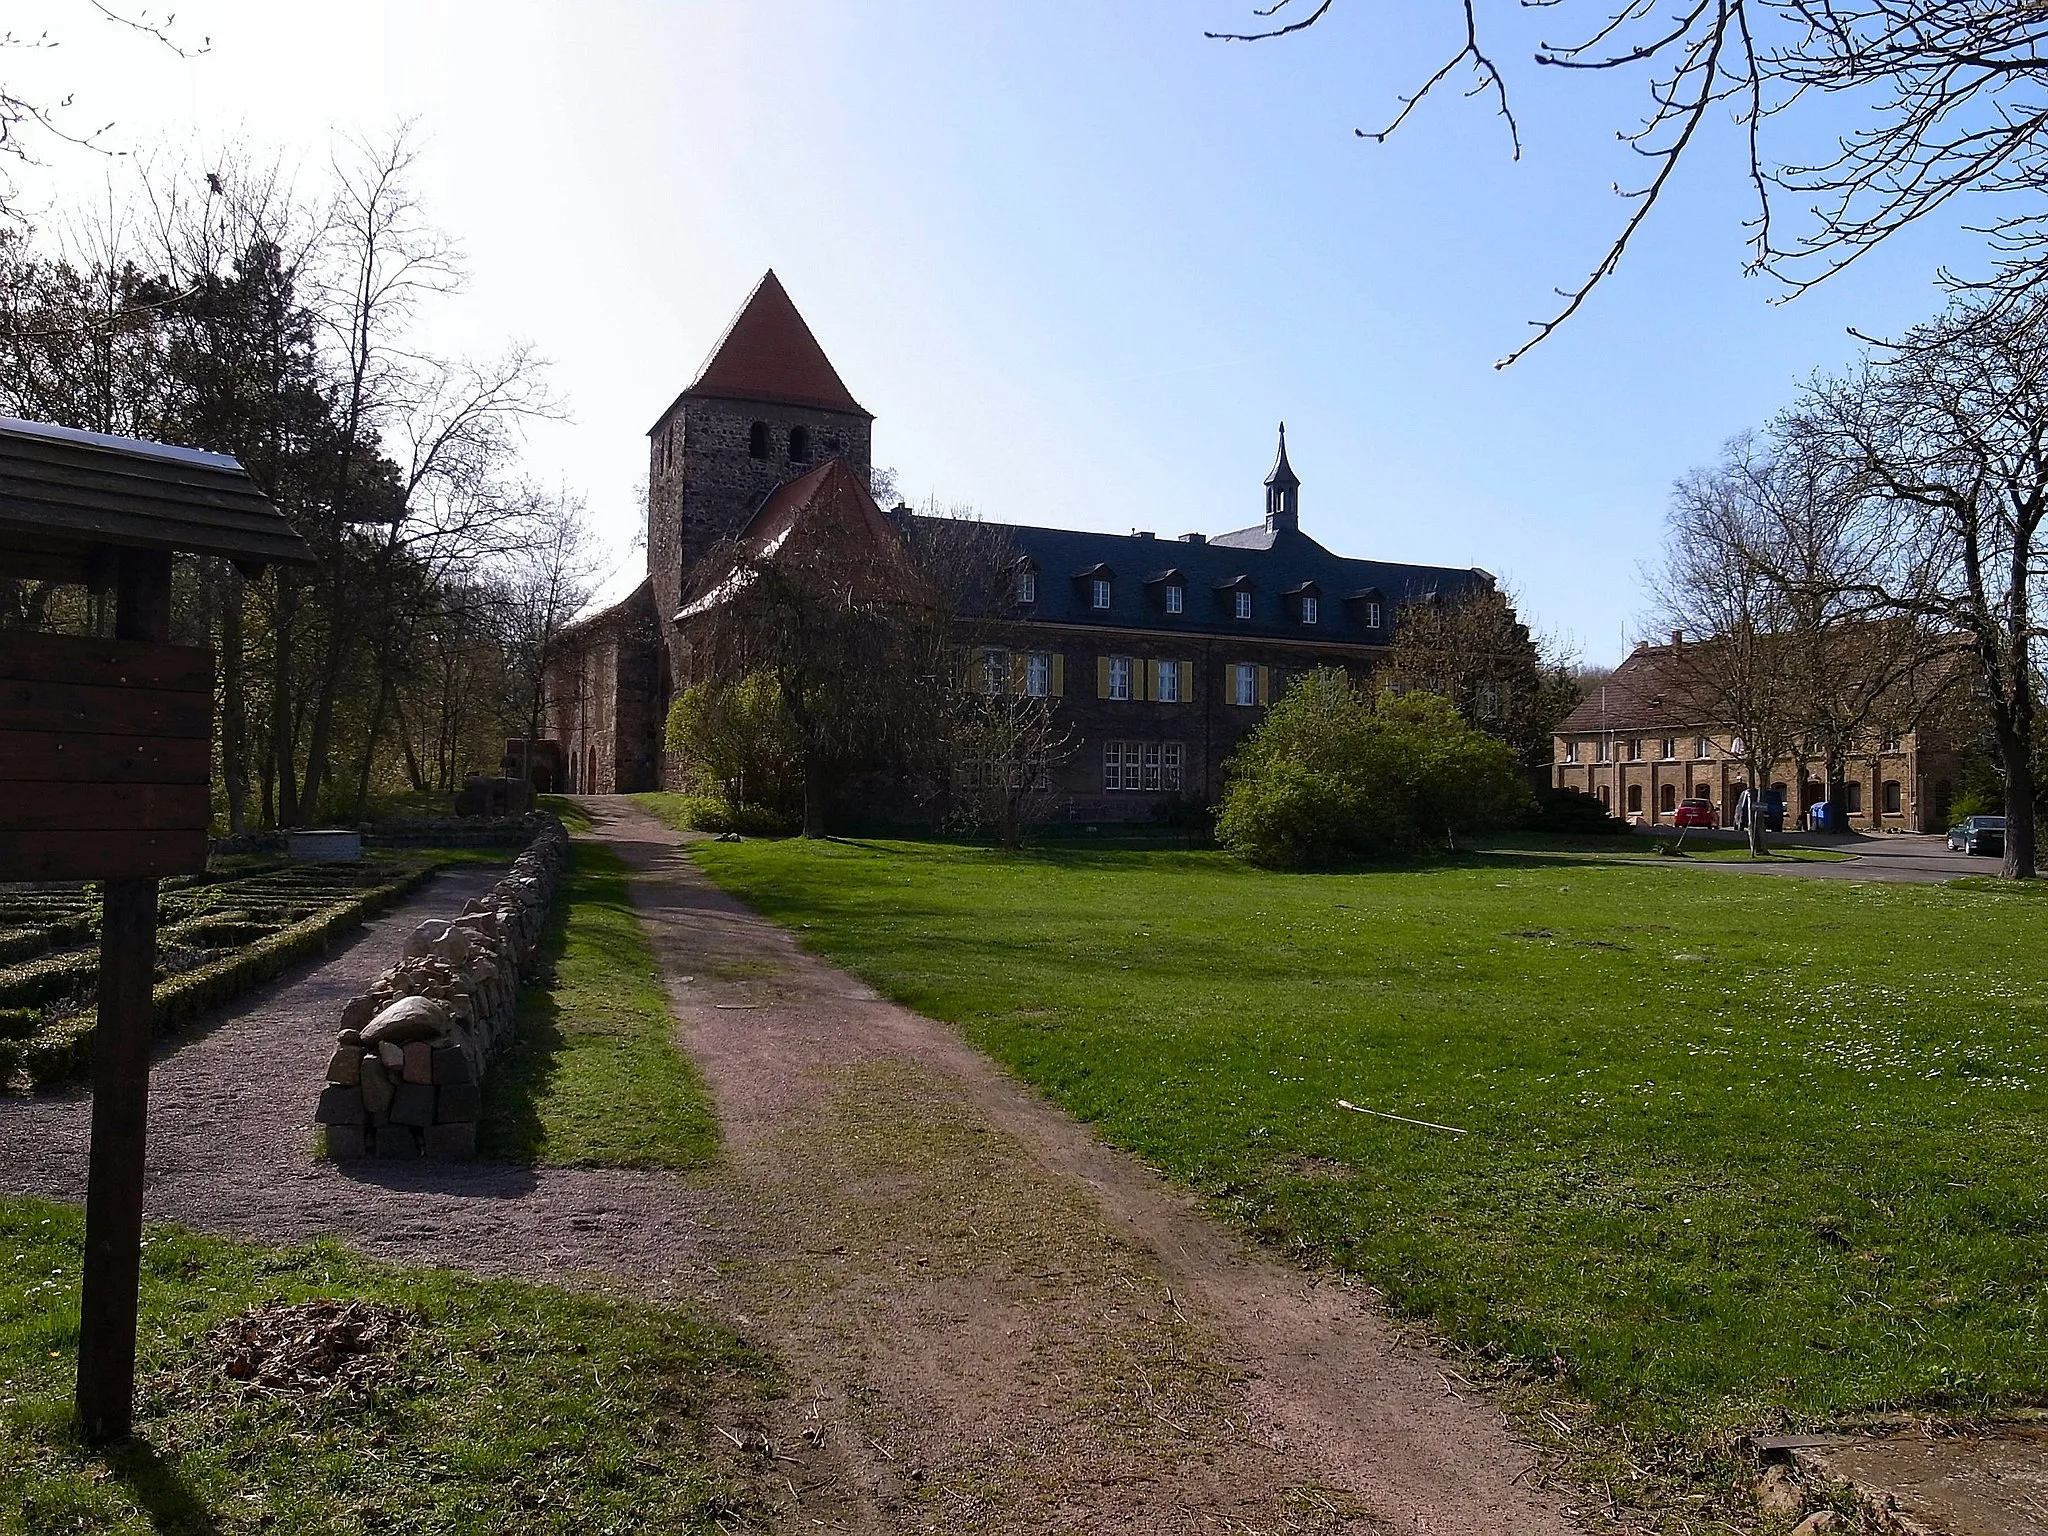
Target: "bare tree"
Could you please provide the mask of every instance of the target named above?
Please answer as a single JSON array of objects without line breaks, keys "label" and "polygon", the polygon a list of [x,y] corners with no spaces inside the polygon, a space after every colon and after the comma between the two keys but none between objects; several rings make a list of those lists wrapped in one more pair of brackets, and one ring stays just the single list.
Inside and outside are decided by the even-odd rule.
[{"label": "bare tree", "polygon": [[2031,879],[2036,871],[2035,788],[2030,749],[2039,712],[2038,642],[2041,631],[2034,580],[2044,554],[2040,529],[2048,511],[2048,310],[2039,299],[2018,306],[1989,297],[1958,305],[1894,343],[1874,345],[1852,371],[1811,384],[1804,403],[1779,424],[1780,436],[1799,453],[1824,463],[1838,480],[1839,543],[1855,552],[1856,566],[1835,581],[1843,601],[1871,614],[1917,624],[1938,636],[1941,650],[1965,669],[1989,722],[2006,786],[2005,875]]},{"label": "bare tree", "polygon": [[1057,699],[1032,695],[1004,676],[978,696],[967,696],[957,713],[951,739],[956,817],[969,826],[992,828],[1005,848],[1020,849],[1028,829],[1044,820],[1058,801],[1053,772],[1077,752],[1080,738],[1060,720]]},{"label": "bare tree", "polygon": [[1744,765],[1752,809],[1747,825],[1751,852],[1764,852],[1763,801],[1774,765],[1797,756],[1805,722],[1791,637],[1796,618],[1783,590],[1747,553],[1768,540],[1783,489],[1771,460],[1749,441],[1735,443],[1719,467],[1689,475],[1673,489],[1663,566],[1651,578],[1661,611],[1674,628],[1702,638],[1673,647],[1667,683],[1677,696],[1665,701],[1673,713],[1689,713],[1700,725],[1727,724],[1734,736],[1733,750]]},{"label": "bare tree", "polygon": [[[2009,298],[2031,294],[2048,281],[2048,212],[2039,201],[2048,178],[2048,12],[2036,6],[1965,0],[1683,0],[1669,9],[1634,0],[1536,0],[1546,17],[1579,17],[1563,42],[1536,41],[1533,63],[1559,70],[1641,74],[1648,109],[1617,135],[1646,164],[1643,177],[1615,189],[1629,205],[1599,259],[1501,365],[1514,362],[1570,318],[1618,265],[1692,151],[1725,118],[1739,136],[1753,203],[1751,267],[1779,278],[1794,295],[1833,275],[1961,193],[2018,194],[1983,226],[1997,259],[1985,282]],[[1399,101],[1390,121],[1359,136],[1382,141],[1433,93],[1457,80],[1493,103],[1519,156],[1510,80],[1481,29],[1481,0],[1466,0],[1449,10],[1454,37],[1441,65]],[[1210,36],[1258,42],[1304,32],[1330,18],[1339,0],[1270,0],[1249,27]],[[1815,156],[1800,141],[1817,117],[1834,147]],[[1844,112],[1857,114],[1846,133],[1832,126]],[[1793,146],[1782,159],[1772,145],[1781,136]]]}]

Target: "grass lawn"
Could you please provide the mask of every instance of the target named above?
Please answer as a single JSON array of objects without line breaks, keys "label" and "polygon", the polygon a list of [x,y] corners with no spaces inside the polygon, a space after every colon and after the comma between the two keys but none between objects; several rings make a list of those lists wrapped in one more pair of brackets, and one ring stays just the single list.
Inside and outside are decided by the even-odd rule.
[{"label": "grass lawn", "polygon": [[[1617,1426],[1706,1448],[1736,1429],[1826,1422],[1852,1410],[1903,1405],[1965,1413],[2048,1400],[2048,893],[1729,878],[1712,872],[1530,856],[1471,857],[1442,866],[1309,876],[1257,873],[1215,853],[1064,850],[1014,856],[941,844],[781,842],[694,845],[713,878],[907,1004],[949,1021],[1101,1133],[1201,1191],[1287,1254],[1353,1271],[1457,1341],[1553,1375]],[[1342,1108],[1337,1101],[1468,1132],[1424,1128]]]},{"label": "grass lawn", "polygon": [[[79,1444],[71,1420],[82,1218],[73,1207],[0,1199],[0,1532],[214,1536],[229,1533],[424,1533],[709,1531],[751,1500],[732,1463],[711,1454],[714,1427],[739,1421],[775,1386],[768,1363],[732,1336],[677,1309],[434,1270],[399,1269],[367,1262],[330,1243],[278,1251],[152,1227],[143,1255],[137,1435],[127,1446],[102,1453]],[[215,1327],[256,1305],[355,1296],[404,1311],[408,1319],[366,1395],[351,1398],[253,1389],[230,1377]]]},{"label": "grass lawn", "polygon": [[513,1047],[495,1062],[486,1078],[479,1155],[499,1160],[556,1164],[682,1168],[703,1165],[715,1155],[719,1141],[715,1119],[704,1085],[678,1048],[656,965],[630,901],[626,869],[616,855],[600,846],[573,844],[569,874],[542,942],[537,981],[522,989]]}]

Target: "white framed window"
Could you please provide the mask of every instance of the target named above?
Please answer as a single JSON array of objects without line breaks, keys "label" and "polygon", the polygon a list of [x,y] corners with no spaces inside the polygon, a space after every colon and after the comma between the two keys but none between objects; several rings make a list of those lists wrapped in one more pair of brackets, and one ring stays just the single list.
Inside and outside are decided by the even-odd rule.
[{"label": "white framed window", "polygon": [[1564,743],[1564,762],[1576,765],[1580,760],[1580,743],[1574,739]]},{"label": "white framed window", "polygon": [[1184,611],[1185,589],[1179,582],[1168,583],[1164,592],[1165,611],[1169,614],[1180,614]]},{"label": "white framed window", "polygon": [[1125,743],[1118,741],[1106,741],[1103,750],[1103,787],[1106,792],[1117,792],[1122,790],[1122,762]]},{"label": "white framed window", "polygon": [[1317,596],[1304,594],[1301,599],[1301,622],[1305,625],[1313,625],[1317,623],[1319,605]]},{"label": "white framed window", "polygon": [[1175,661],[1162,661],[1157,663],[1158,673],[1157,697],[1159,702],[1178,703],[1183,701],[1182,678],[1183,663]]},{"label": "white framed window", "polygon": [[1604,738],[1599,742],[1597,760],[1604,763],[1610,761],[1612,745],[1609,739]]},{"label": "white framed window", "polygon": [[1252,616],[1252,594],[1248,589],[1240,588],[1234,593],[1234,614],[1238,620],[1249,620]]},{"label": "white framed window", "polygon": [[1253,664],[1239,663],[1232,666],[1233,701],[1240,706],[1251,706],[1257,703],[1256,669]]},{"label": "white framed window", "polygon": [[1184,745],[1175,741],[1161,744],[1161,786],[1164,791],[1177,792],[1183,788]]},{"label": "white framed window", "polygon": [[1661,760],[1675,760],[1677,756],[1676,743],[1676,738],[1663,738],[1661,744]]},{"label": "white framed window", "polygon": [[1370,629],[1378,629],[1382,627],[1382,606],[1378,600],[1370,600],[1365,605],[1365,626]]},{"label": "white framed window", "polygon": [[1109,662],[1108,681],[1108,697],[1112,700],[1128,701],[1132,698],[1133,659],[1129,657],[1112,657]]},{"label": "white framed window", "polygon": [[1018,573],[1016,589],[1016,601],[1021,604],[1030,604],[1035,602],[1035,573],[1026,569]]},{"label": "white framed window", "polygon": [[1107,610],[1111,604],[1111,582],[1104,578],[1094,578],[1091,583],[1091,606],[1097,610]]},{"label": "white framed window", "polygon": [[1145,743],[1142,747],[1142,788],[1147,791],[1158,792],[1161,786],[1161,745],[1157,743]]},{"label": "white framed window", "polygon": [[1641,739],[1629,739],[1627,743],[1626,760],[1631,761],[1641,761],[1643,757],[1643,744]]},{"label": "white framed window", "polygon": [[1027,697],[1043,698],[1050,696],[1052,685],[1052,666],[1050,653],[1030,653],[1027,658],[1025,677]]},{"label": "white framed window", "polygon": [[1710,759],[1712,755],[1712,743],[1706,735],[1696,737],[1694,748],[1694,758],[1700,760]]},{"label": "white framed window", "polygon": [[990,697],[1001,696],[1005,691],[1008,662],[1006,653],[998,649],[989,649],[983,653],[983,692]]},{"label": "white framed window", "polygon": [[1886,753],[1896,753],[1901,751],[1903,746],[1903,736],[1901,732],[1893,730],[1887,732],[1883,739],[1882,750]]}]

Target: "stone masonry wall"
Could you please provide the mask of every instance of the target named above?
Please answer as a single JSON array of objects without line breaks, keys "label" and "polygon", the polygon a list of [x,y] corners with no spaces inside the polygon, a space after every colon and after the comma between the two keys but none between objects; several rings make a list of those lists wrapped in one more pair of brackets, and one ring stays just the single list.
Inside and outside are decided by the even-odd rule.
[{"label": "stone masonry wall", "polygon": [[568,857],[568,840],[559,823],[550,819],[487,895],[472,900],[453,919],[425,921],[407,938],[400,961],[341,1011],[341,1028],[315,1118],[325,1129],[330,1157],[467,1157],[475,1153],[484,1078],[493,1057],[510,1041],[521,979],[527,972]]}]

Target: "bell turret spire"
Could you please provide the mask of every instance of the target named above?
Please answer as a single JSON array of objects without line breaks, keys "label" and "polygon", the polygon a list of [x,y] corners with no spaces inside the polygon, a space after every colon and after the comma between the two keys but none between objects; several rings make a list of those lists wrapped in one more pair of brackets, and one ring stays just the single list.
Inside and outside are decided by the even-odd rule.
[{"label": "bell turret spire", "polygon": [[1288,460],[1284,421],[1279,425],[1279,445],[1275,462],[1264,483],[1266,488],[1266,526],[1273,531],[1295,532],[1299,530],[1299,480]]}]

